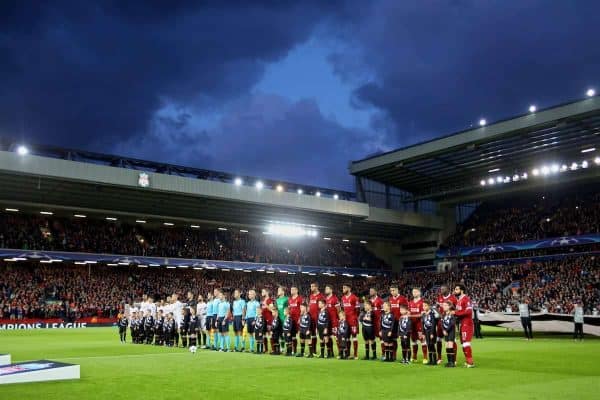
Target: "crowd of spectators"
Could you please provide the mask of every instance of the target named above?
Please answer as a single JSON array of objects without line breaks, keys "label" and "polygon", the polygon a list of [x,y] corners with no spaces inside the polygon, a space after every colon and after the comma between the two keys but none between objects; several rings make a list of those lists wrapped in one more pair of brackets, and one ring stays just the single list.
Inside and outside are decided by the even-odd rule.
[{"label": "crowd of spectators", "polygon": [[455,233],[448,238],[444,246],[446,248],[465,247],[534,240],[594,233],[600,233],[600,191],[590,189],[582,193],[576,192],[572,195],[564,197],[564,193],[538,195],[527,195],[519,197],[511,197],[508,206],[506,199],[500,198],[484,202],[475,210],[471,216],[458,226]]},{"label": "crowd of spectators", "polygon": [[65,251],[146,256],[173,257],[209,260],[220,260],[283,264],[384,269],[385,263],[368,250],[364,244],[334,240],[326,241],[320,238],[305,237],[301,241],[257,233],[244,233],[237,230],[220,231],[216,227],[199,229],[161,226],[152,228],[141,225],[88,219],[43,217],[5,214],[0,216],[0,248]]},{"label": "crowd of spectators", "polygon": [[597,256],[588,255],[558,258],[553,260],[474,268],[463,266],[445,273],[419,272],[405,272],[384,277],[362,277],[289,275],[258,272],[248,273],[233,271],[151,268],[65,265],[45,265],[37,263],[0,263],[0,319],[42,318],[55,317],[70,319],[93,316],[115,317],[123,305],[140,299],[143,294],[151,294],[157,299],[165,299],[169,294],[178,293],[183,299],[188,290],[195,294],[205,294],[215,287],[224,288],[227,293],[238,287],[244,294],[251,288],[269,288],[273,294],[279,285],[286,287],[298,285],[301,295],[308,296],[311,282],[317,281],[321,287],[331,283],[339,293],[342,284],[350,282],[354,292],[365,297],[371,287],[378,289],[383,298],[388,296],[390,283],[397,283],[402,294],[408,296],[413,287],[421,288],[426,296],[434,300],[441,284],[465,283],[471,297],[482,310],[497,311],[514,310],[518,301],[528,298],[534,310],[569,314],[575,301],[582,300],[587,314],[600,309],[600,263]]}]

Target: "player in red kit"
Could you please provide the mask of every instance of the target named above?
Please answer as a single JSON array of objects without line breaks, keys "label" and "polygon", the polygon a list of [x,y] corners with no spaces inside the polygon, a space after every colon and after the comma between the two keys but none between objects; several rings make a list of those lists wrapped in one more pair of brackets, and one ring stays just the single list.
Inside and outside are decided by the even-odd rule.
[{"label": "player in red kit", "polygon": [[311,293],[309,297],[309,312],[311,319],[311,330],[310,328],[311,335],[311,339],[312,353],[316,353],[316,338],[317,340],[316,331],[316,325],[318,318],[319,311],[318,302],[320,300],[325,300],[325,296],[321,293],[320,294],[319,288],[317,283],[313,282],[310,286]]},{"label": "player in red kit", "polygon": [[300,317],[301,315],[300,307],[304,300],[303,297],[298,294],[298,289],[295,285],[290,288],[291,295],[288,299],[288,307],[293,326],[291,333],[292,337],[292,351],[295,355],[297,348],[297,337]]},{"label": "player in red kit", "polygon": [[[325,285],[325,300],[327,309],[331,323],[332,329],[332,340],[329,340],[328,345],[330,348],[331,352],[333,352],[333,338],[335,337],[337,341],[337,328],[339,324],[339,320],[340,302],[336,295],[333,292],[333,287],[330,285]],[[339,341],[337,342],[338,348],[338,353],[342,352],[339,346],[340,345]]]},{"label": "player in red kit", "polygon": [[[380,337],[379,333],[380,331],[381,316],[383,304],[383,300],[379,297],[376,288],[370,288],[369,293],[369,301],[374,317],[373,328],[376,339]],[[372,345],[372,351],[374,355],[376,346],[374,341]],[[381,340],[381,346],[382,356],[384,349],[384,344]]]},{"label": "player in red kit", "polygon": [[421,290],[417,288],[413,288],[412,293],[413,299],[409,301],[408,307],[413,328],[411,332],[413,362],[417,362],[418,356],[418,347],[420,343],[423,354],[423,363],[426,364],[428,355],[427,350],[427,346],[424,340],[421,317],[423,313],[423,300],[421,297]]},{"label": "player in red kit", "polygon": [[438,321],[437,334],[436,350],[437,354],[437,363],[441,365],[442,359],[442,350],[444,338],[442,323],[442,317],[444,313],[443,308],[443,304],[447,302],[452,303],[455,309],[457,302],[457,298],[452,294],[448,285],[442,285],[440,288],[440,293],[437,298],[437,307],[440,317]]},{"label": "player in red kit", "polygon": [[346,318],[347,321],[350,328],[351,339],[353,346],[354,359],[358,361],[358,318],[360,311],[360,302],[357,296],[352,293],[350,285],[346,284],[342,286],[343,294],[341,301]]},{"label": "player in red kit", "polygon": [[270,328],[272,325],[273,317],[271,307],[272,309],[273,300],[270,295],[269,289],[263,288],[261,292],[261,299],[262,297],[261,303],[262,315],[265,321],[267,328],[267,332],[264,336],[264,353],[267,354],[268,352],[268,343],[270,340],[271,335],[270,334]]},{"label": "player in red kit", "polygon": [[472,354],[471,343],[474,329],[473,318],[473,307],[470,299],[466,294],[466,289],[464,285],[459,284],[455,286],[454,293],[457,299],[455,314],[460,324],[460,334],[463,351],[466,359],[466,366],[471,369],[474,365]]},{"label": "player in red kit", "polygon": [[[408,301],[406,297],[399,294],[398,286],[394,284],[390,286],[390,295],[388,301],[390,304],[390,310],[394,317],[394,321],[399,321],[401,316],[400,310],[400,306],[404,305],[408,307]],[[397,341],[393,341],[392,346],[393,357],[395,360],[397,353]],[[384,344],[382,340],[382,354],[384,349]],[[397,330],[397,326],[394,327],[394,332],[398,331]]]}]

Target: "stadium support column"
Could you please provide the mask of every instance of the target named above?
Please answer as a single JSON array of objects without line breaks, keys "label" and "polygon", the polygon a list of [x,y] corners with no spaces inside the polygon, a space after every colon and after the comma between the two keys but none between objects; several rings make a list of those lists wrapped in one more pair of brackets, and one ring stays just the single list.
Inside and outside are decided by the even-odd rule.
[{"label": "stadium support column", "polygon": [[456,206],[452,205],[439,205],[439,212],[443,219],[443,223],[444,227],[439,233],[438,241],[438,245],[445,241],[456,229]]}]

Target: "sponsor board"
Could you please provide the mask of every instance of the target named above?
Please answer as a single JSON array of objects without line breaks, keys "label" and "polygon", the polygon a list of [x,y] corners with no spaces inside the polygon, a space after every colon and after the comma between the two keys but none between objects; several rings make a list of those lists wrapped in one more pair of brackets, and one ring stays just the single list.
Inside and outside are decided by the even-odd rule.
[{"label": "sponsor board", "polygon": [[0,384],[17,383],[57,380],[76,379],[80,378],[80,365],[69,364],[47,360],[36,360],[0,366]]}]

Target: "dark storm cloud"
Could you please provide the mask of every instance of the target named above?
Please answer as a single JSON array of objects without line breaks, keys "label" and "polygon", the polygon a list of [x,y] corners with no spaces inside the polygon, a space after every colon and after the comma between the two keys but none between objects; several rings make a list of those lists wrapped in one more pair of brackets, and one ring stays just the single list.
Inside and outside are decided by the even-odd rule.
[{"label": "dark storm cloud", "polygon": [[113,144],[146,134],[152,127],[155,112],[167,104],[185,104],[192,101],[219,103],[247,91],[261,77],[265,63],[281,58],[292,47],[308,37],[317,23],[336,10],[335,3],[320,4],[304,2],[170,2],[160,1],[54,2],[50,5],[43,2],[0,2],[0,110],[0,131],[2,135],[65,146],[80,147],[101,151],[110,151]]},{"label": "dark storm cloud", "polygon": [[390,0],[377,3],[359,24],[352,24],[341,37],[362,51],[360,68],[355,53],[335,54],[330,58],[339,74],[349,80],[354,75],[368,71],[373,77],[355,89],[353,103],[357,107],[372,107],[381,111],[373,119],[372,128],[388,133],[388,144],[404,145],[467,128],[482,116],[495,120],[525,112],[531,103],[548,106],[583,96],[587,86],[598,82],[600,67],[600,25],[596,22],[600,11],[600,3],[589,1],[558,2],[538,1],[501,1],[403,2]]}]

